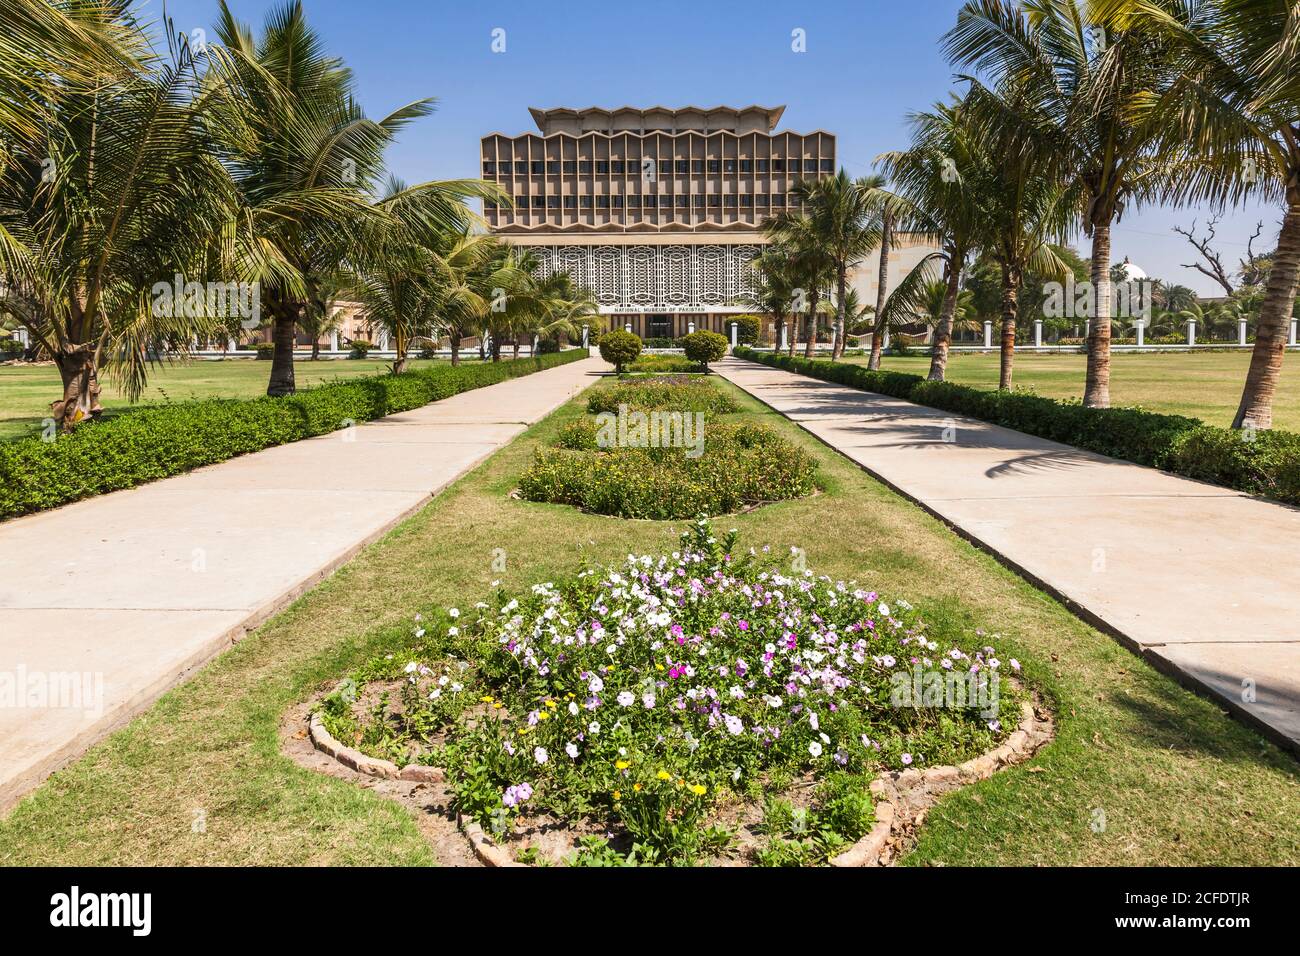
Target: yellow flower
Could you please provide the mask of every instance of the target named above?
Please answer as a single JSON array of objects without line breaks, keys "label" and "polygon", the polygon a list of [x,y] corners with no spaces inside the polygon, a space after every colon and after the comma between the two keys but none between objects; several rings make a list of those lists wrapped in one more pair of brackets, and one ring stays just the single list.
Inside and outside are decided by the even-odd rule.
[{"label": "yellow flower", "polygon": [[638,782],[634,784],[633,790],[639,793],[642,788],[642,784]]},{"label": "yellow flower", "polygon": [[559,706],[556,701],[552,700],[548,700],[544,703],[550,708],[554,709]]},{"label": "yellow flower", "polygon": [[489,703],[493,702],[493,697],[490,695],[485,695],[480,698],[481,701]]},{"label": "yellow flower", "polygon": [[617,790],[613,791],[613,796],[616,801],[621,798],[621,792]]},{"label": "yellow flower", "polygon": [[703,796],[707,792],[707,788],[705,786],[696,784],[690,787],[691,791],[698,796]]},{"label": "yellow flower", "polygon": [[665,771],[662,770],[657,773],[657,778],[661,780],[671,780],[671,775]]},{"label": "yellow flower", "polygon": [[493,708],[496,709],[501,709],[503,706],[503,704],[499,702],[494,702],[493,704]]},{"label": "yellow flower", "polygon": [[656,663],[655,668],[656,666],[656,670],[660,671],[664,671],[665,669],[662,663]]},{"label": "yellow flower", "polygon": [[626,760],[618,760],[615,765],[618,770],[626,769],[630,766],[630,762]]},{"label": "yellow flower", "polygon": [[540,711],[538,715],[539,720],[545,720],[549,719],[550,714],[546,711]]}]

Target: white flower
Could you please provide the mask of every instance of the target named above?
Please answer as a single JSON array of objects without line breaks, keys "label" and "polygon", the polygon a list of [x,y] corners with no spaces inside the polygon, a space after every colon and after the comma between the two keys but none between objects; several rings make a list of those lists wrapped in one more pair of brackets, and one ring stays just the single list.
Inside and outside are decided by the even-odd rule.
[{"label": "white flower", "polygon": [[882,616],[889,617],[891,613],[889,606],[885,602],[880,602],[878,606],[878,610]]},{"label": "white flower", "polygon": [[780,707],[783,702],[781,697],[772,695],[774,696],[767,696],[764,698],[769,707],[774,709]]},{"label": "white flower", "polygon": [[452,626],[448,628],[448,632],[449,636],[456,636],[460,633],[458,627]]},{"label": "white flower", "polygon": [[454,619],[460,617],[460,611],[456,608],[450,608],[448,612],[449,616]]},{"label": "white flower", "polygon": [[812,757],[819,757],[823,752],[822,744],[816,741],[809,743],[808,750]]},{"label": "white flower", "polygon": [[653,709],[656,704],[656,698],[655,694],[647,692],[642,695],[642,700],[643,706],[647,709]]},{"label": "white flower", "polygon": [[633,693],[625,690],[619,693],[616,698],[619,705],[623,707],[628,707],[634,702],[635,698]]},{"label": "white flower", "polygon": [[533,753],[535,761],[539,764],[545,764],[547,761],[549,756],[545,748],[541,747],[535,747]]},{"label": "white flower", "polygon": [[728,732],[734,736],[742,733],[744,728],[743,721],[738,717],[734,715],[727,715],[724,720]]},{"label": "white flower", "polygon": [[814,712],[809,712],[809,722],[811,729],[815,731],[819,729],[819,720],[817,714]]},{"label": "white flower", "polygon": [[1021,666],[1018,660],[1012,657],[1009,661],[1010,665],[1015,672],[1019,672]]},{"label": "white flower", "polygon": [[570,758],[576,760],[579,754],[576,744],[571,742],[566,744],[565,751]]},{"label": "white flower", "polygon": [[453,693],[460,693],[463,689],[463,684],[459,682],[456,682],[451,685],[451,689]]},{"label": "white flower", "polygon": [[576,702],[571,701],[568,706],[568,710],[571,715],[577,715],[579,712],[579,708]]},{"label": "white flower", "polygon": [[588,687],[591,693],[595,694],[601,692],[604,687],[604,681],[598,676],[593,676],[589,682]]},{"label": "white flower", "polygon": [[829,737],[823,732],[819,733],[819,737],[823,743],[829,745],[831,741]]},{"label": "white flower", "polygon": [[412,673],[416,671],[419,665],[415,662],[409,662],[405,667],[405,673]]},{"label": "white flower", "polygon": [[588,726],[588,731],[594,735],[600,733],[600,726],[599,722],[593,721]]}]

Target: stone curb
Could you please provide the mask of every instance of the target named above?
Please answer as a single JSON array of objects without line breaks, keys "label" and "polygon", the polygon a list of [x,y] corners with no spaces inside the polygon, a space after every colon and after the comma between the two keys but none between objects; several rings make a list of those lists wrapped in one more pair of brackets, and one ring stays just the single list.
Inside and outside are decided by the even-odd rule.
[{"label": "stone curb", "polygon": [[458,824],[470,843],[475,856],[487,867],[527,867],[529,865],[515,861],[505,849],[499,846],[486,834],[478,823],[458,816]]},{"label": "stone curb", "polygon": [[880,865],[880,858],[900,814],[894,801],[886,798],[892,793],[905,792],[923,784],[968,784],[989,778],[1001,768],[1010,765],[1016,756],[1026,756],[1051,737],[1050,731],[1039,730],[1033,704],[1027,701],[1022,703],[1022,719],[1017,728],[1003,744],[988,753],[955,766],[947,765],[920,770],[912,768],[896,773],[883,772],[870,782],[869,789],[876,799],[876,824],[869,833],[848,849],[829,860],[831,866],[846,868]]},{"label": "stone curb", "polygon": [[315,748],[357,772],[382,779],[394,779],[423,783],[435,783],[444,781],[444,772],[441,768],[412,764],[400,769],[394,762],[368,756],[337,741],[324,726],[318,713],[312,712],[309,723],[309,735]]}]

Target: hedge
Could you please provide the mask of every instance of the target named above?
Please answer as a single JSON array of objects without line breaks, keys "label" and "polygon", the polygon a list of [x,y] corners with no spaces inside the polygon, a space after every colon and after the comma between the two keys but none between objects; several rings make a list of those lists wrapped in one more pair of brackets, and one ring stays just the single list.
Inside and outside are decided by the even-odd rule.
[{"label": "hedge", "polygon": [[890,396],[982,420],[1072,446],[1295,505],[1300,503],[1300,434],[1268,429],[1251,434],[1212,426],[1190,417],[1154,413],[1137,408],[1086,409],[1079,401],[1060,401],[1021,391],[989,391],[948,382],[932,382],[913,374],[869,370],[859,365],[802,358],[738,347],[735,356],[808,376]]},{"label": "hedge", "polygon": [[587,358],[587,349],[574,349],[556,354],[496,363],[433,367],[396,375],[384,374],[324,384],[286,398],[225,399],[147,406],[97,422],[86,423],[50,442],[37,437],[0,444],[0,519],[39,511],[103,493],[133,487],[252,452],[338,430],[348,422],[361,422],[412,409],[462,392]]}]

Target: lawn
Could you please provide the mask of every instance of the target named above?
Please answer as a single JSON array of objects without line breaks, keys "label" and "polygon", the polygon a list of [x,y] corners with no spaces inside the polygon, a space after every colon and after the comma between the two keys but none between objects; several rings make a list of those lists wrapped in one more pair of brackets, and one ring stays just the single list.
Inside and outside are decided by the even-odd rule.
[{"label": "lawn", "polygon": [[[1154,352],[1147,354],[1117,353],[1112,355],[1111,396],[1113,405],[1139,405],[1156,412],[1187,415],[1221,427],[1229,426],[1238,404],[1250,359],[1249,351],[1214,352]],[[1051,398],[1081,398],[1085,381],[1086,355],[1073,353],[1053,354],[1018,353],[1015,359],[1014,385]],[[1287,353],[1274,406],[1274,427],[1300,432],[1300,353]],[[990,389],[998,387],[999,354],[952,352],[948,364],[949,381]],[[883,369],[924,375],[928,373],[930,356],[918,350],[913,356],[884,356]],[[847,356],[846,361],[866,364],[866,356]]]},{"label": "lawn", "polygon": [[[585,399],[578,398],[525,433],[341,570],[127,726],[55,776],[0,823],[0,864],[429,864],[434,856],[409,812],[361,787],[300,768],[279,753],[279,723],[285,710],[375,654],[402,646],[417,612],[485,598],[496,578],[510,592],[574,571],[584,556],[600,562],[618,561],[632,551],[673,550],[682,522],[628,521],[510,497],[536,446],[584,413]],[[1058,717],[1058,737],[1031,761],[949,796],[932,809],[906,864],[1041,864],[1218,865],[1300,864],[1300,769],[1294,760],[1199,696],[1184,690],[789,422],[722,382],[746,412],[818,457],[823,494],[719,520],[718,528],[738,527],[743,545],[804,548],[810,568],[910,600],[938,625],[986,628],[1048,698]],[[196,809],[206,811],[206,833],[191,831]]]},{"label": "lawn", "polygon": [[[163,364],[152,369],[141,403],[178,402],[212,398],[250,398],[264,395],[272,363],[248,359]],[[35,366],[0,366],[0,441],[40,434],[43,420],[49,415],[49,403],[61,397],[60,377],[54,365]],[[295,362],[295,377],[299,387],[308,387],[327,381],[377,373],[392,365],[387,359]],[[102,402],[108,416],[131,407],[109,379],[103,382]],[[414,360],[410,366],[417,368],[445,360]]]}]

